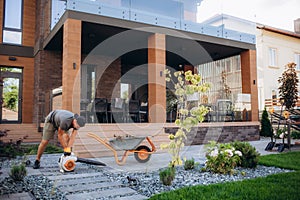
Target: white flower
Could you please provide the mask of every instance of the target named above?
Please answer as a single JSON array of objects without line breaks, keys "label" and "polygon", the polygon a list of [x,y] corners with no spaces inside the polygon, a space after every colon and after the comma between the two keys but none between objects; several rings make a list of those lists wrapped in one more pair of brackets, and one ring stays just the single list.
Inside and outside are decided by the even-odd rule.
[{"label": "white flower", "polygon": [[211,151],[209,155],[212,157],[214,157],[218,156],[218,149],[213,149],[215,150]]},{"label": "white flower", "polygon": [[241,157],[242,156],[242,152],[238,150],[234,152],[236,154]]},{"label": "white flower", "polygon": [[231,149],[226,149],[225,151],[229,156],[230,157],[234,156],[233,155],[233,153]]},{"label": "white flower", "polygon": [[284,139],[284,133],[281,133],[279,137],[282,139],[283,137]]}]

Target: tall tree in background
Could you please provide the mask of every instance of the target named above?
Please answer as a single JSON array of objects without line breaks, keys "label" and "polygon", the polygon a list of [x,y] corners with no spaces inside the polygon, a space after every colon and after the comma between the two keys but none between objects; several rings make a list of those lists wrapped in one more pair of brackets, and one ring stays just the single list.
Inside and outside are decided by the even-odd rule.
[{"label": "tall tree in background", "polygon": [[9,85],[7,92],[6,90],[3,96],[4,96],[4,107],[9,109],[15,111],[17,110],[18,96],[18,90],[17,86],[13,85],[11,85],[10,87]]},{"label": "tall tree in background", "polygon": [[281,77],[279,77],[278,81],[280,85],[279,88],[279,95],[283,100],[284,103],[283,104],[286,108],[286,110],[289,110],[295,106],[298,98],[298,82],[299,82],[297,74],[295,69],[296,65],[295,63],[289,63],[285,66],[286,68]]}]

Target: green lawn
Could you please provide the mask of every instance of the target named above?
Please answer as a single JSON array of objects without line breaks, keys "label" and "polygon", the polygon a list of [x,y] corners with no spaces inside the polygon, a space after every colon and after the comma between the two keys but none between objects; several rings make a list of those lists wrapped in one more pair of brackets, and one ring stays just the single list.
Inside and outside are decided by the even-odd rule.
[{"label": "green lawn", "polygon": [[298,151],[294,151],[296,152],[290,152],[277,154],[273,154],[269,155],[261,156],[259,160],[259,164],[267,166],[276,166],[282,168],[298,170],[300,170],[300,152]]},{"label": "green lawn", "polygon": [[264,178],[259,178],[234,182],[215,184],[205,186],[201,185],[192,187],[188,187],[169,192],[158,194],[149,199],[152,200],[164,199],[169,200],[173,199],[180,200],[193,200],[212,199],[210,200],[218,199],[255,200],[295,200],[300,199],[300,152],[289,152],[287,153],[275,154],[263,156],[260,157],[259,164],[297,170],[298,171],[293,172],[271,175]]}]

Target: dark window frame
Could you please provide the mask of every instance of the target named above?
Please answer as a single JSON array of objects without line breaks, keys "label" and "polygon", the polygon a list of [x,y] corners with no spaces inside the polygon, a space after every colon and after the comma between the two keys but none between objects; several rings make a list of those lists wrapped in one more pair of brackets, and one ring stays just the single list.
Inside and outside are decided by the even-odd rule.
[{"label": "dark window frame", "polygon": [[[21,15],[20,24],[20,28],[13,28],[7,27],[5,26],[6,12],[6,2],[10,0],[4,0],[3,3],[3,15],[2,32],[2,43],[4,44],[21,45],[22,45],[23,33],[23,20],[24,4],[24,0],[21,0]],[[4,33],[5,31],[9,31],[19,33],[21,33],[21,38],[20,38],[21,40],[20,44],[18,43],[5,42],[4,39]]]}]

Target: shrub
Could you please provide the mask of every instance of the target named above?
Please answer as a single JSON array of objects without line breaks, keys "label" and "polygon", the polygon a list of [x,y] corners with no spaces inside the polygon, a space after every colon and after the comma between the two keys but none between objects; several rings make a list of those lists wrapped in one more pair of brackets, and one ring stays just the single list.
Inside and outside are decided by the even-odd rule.
[{"label": "shrub", "polygon": [[[62,148],[57,146],[53,144],[48,144],[45,149],[44,152],[44,154],[48,154],[63,153],[63,149]],[[37,154],[38,146],[40,145],[25,145],[23,146],[24,150],[24,154],[25,153],[29,155],[33,155]]]},{"label": "shrub", "polygon": [[10,85],[9,87],[8,85],[8,89],[7,91],[3,93],[4,101],[4,107],[14,111],[16,111],[18,99],[18,90],[19,88],[15,85]]},{"label": "shrub", "polygon": [[245,142],[236,141],[232,143],[232,145],[234,148],[242,153],[241,160],[241,161],[238,166],[240,166],[246,168],[254,168],[257,166],[259,159],[260,154],[256,151],[255,147],[254,147],[249,144],[251,143]]},{"label": "shrub", "polygon": [[10,142],[6,142],[8,143],[1,143],[0,146],[0,157],[9,158],[14,158],[18,155],[20,155],[20,153],[17,148],[16,149],[14,143]]},{"label": "shrub", "polygon": [[174,180],[175,176],[175,168],[173,167],[168,167],[168,168],[161,171],[160,170],[159,177],[160,175],[160,180],[163,184],[168,186],[171,185],[173,180]]},{"label": "shrub", "polygon": [[191,160],[186,160],[184,163],[184,169],[187,170],[194,169],[195,167],[195,163],[194,159],[189,159]]},{"label": "shrub", "polygon": [[242,155],[242,153],[234,148],[231,144],[227,143],[228,144],[218,144],[214,141],[212,141],[206,146],[208,147],[208,151],[206,153],[206,159],[207,157],[206,165],[206,169],[215,173],[227,174],[228,173],[233,174],[234,172],[234,168],[240,164],[240,158]]},{"label": "shrub", "polygon": [[268,137],[272,137],[273,134],[272,127],[271,123],[268,116],[268,111],[267,113],[266,107],[263,111],[262,115],[261,124],[260,136]]},{"label": "shrub", "polygon": [[19,155],[23,155],[23,152],[21,148],[21,144],[24,138],[25,139],[29,136],[25,136],[16,141],[11,140],[8,142],[6,142],[2,141],[2,137],[6,137],[8,134],[9,130],[0,130],[0,157],[9,158],[14,158]]},{"label": "shrub", "polygon": [[292,131],[291,134],[291,138],[294,139],[300,139],[300,132],[298,131]]},{"label": "shrub", "polygon": [[27,174],[27,172],[26,168],[24,164],[19,164],[21,165],[13,165],[10,172],[10,176],[13,180],[18,181],[22,181]]},{"label": "shrub", "polygon": [[279,128],[275,133],[274,131],[274,136],[276,139],[280,139],[288,137],[287,136],[288,132],[287,128]]}]

